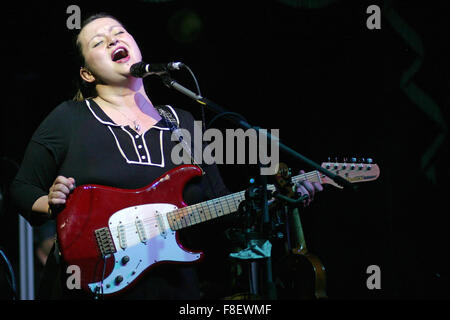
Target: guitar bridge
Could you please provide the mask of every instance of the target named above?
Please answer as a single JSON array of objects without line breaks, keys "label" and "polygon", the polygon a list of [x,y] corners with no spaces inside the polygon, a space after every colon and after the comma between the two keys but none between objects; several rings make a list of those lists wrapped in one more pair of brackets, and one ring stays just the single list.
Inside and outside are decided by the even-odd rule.
[{"label": "guitar bridge", "polygon": [[106,227],[104,228],[98,229],[94,231],[98,247],[99,247],[102,257],[106,257],[108,255],[115,253],[116,251],[113,240],[110,233],[108,228]]}]

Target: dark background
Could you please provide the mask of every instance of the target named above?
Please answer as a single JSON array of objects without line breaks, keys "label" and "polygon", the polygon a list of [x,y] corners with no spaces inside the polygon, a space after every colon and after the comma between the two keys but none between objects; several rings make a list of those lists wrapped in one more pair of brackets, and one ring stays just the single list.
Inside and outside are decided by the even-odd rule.
[{"label": "dark background", "polygon": [[[422,57],[387,20],[382,1],[332,1],[321,8],[295,7],[279,1],[173,1],[155,3],[140,1],[90,3],[77,1],[13,3],[3,12],[2,48],[3,94],[1,113],[1,140],[3,205],[1,243],[18,273],[17,232],[17,214],[9,202],[7,189],[32,133],[51,110],[74,95],[79,66],[74,65],[72,39],[76,32],[66,27],[68,5],[77,4],[83,14],[105,11],[118,17],[137,40],[146,62],[182,61],[192,69],[199,82],[203,95],[229,110],[243,114],[251,124],[266,128],[279,128],[281,141],[319,164],[329,157],[372,157],[380,167],[382,176],[376,181],[362,185],[356,193],[327,186],[316,198],[312,206],[304,211],[309,249],[321,258],[327,270],[329,298],[336,299],[445,299],[450,298],[449,231],[449,214],[445,184],[449,176],[448,138],[441,144],[427,168],[421,168],[421,158],[443,128],[407,96],[400,86],[402,78],[418,58],[423,63],[408,79],[426,93],[438,106],[444,122],[448,121],[450,5],[443,1],[429,1],[426,5],[409,1],[391,1],[392,8],[421,39],[424,50]],[[158,78],[146,78],[149,96],[154,104],[170,104],[188,110],[201,120],[200,106],[179,93],[164,87]],[[233,192],[243,190],[257,173],[253,166],[224,165],[220,167],[226,183]],[[382,9],[382,30],[368,30],[366,7],[377,3]],[[381,269],[381,290],[368,290],[366,268],[377,264]],[[182,85],[196,89],[188,72],[181,71],[173,75]],[[295,170],[312,168],[282,153],[280,158]],[[221,128],[234,128],[231,124],[221,120],[216,125]],[[429,179],[425,173],[434,168],[435,179]],[[215,114],[206,111],[206,119],[210,121]]]}]

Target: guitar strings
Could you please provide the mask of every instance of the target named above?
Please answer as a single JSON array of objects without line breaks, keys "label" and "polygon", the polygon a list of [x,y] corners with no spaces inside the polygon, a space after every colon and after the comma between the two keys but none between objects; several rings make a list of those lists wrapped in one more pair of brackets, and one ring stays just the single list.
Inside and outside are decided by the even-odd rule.
[{"label": "guitar strings", "polygon": [[[240,203],[245,197],[245,191],[241,191],[236,193],[230,194],[217,199],[210,200],[187,207],[183,207],[166,213],[169,224],[173,222],[179,226],[181,223],[181,228],[186,227],[212,219],[220,217],[231,213],[237,211]],[[292,181],[295,183],[302,180],[307,180],[311,182],[318,182],[318,178],[321,179],[317,171],[313,171],[292,177]],[[153,216],[141,219],[144,225],[144,232],[148,233],[147,229],[160,228],[159,224],[160,220],[156,217]],[[126,232],[137,230],[136,222],[131,222],[129,223],[121,223]],[[274,185],[268,185],[267,189],[275,189]],[[224,205],[228,205],[228,211],[224,209]],[[152,233],[148,235],[156,235],[161,232]],[[221,210],[217,210],[220,205]],[[118,229],[115,234],[119,234]],[[218,214],[217,212],[221,212],[223,214]]]}]

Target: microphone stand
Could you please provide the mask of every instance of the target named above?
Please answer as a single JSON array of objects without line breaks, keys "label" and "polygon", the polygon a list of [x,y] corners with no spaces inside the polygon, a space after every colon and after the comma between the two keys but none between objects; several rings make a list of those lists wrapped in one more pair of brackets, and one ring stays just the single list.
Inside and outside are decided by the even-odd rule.
[{"label": "microphone stand", "polygon": [[[191,91],[174,80],[166,73],[159,75],[166,86],[174,89],[189,97],[199,103],[207,107],[212,111],[220,115],[223,114],[228,120],[245,129],[254,129],[259,133],[263,132],[271,141],[276,139],[281,150],[291,155],[322,173],[343,187],[348,187],[356,189],[355,185],[350,183],[345,179],[333,173],[322,167],[317,163],[311,160],[285,145],[277,137],[273,137],[267,130],[261,131],[259,127],[252,126],[242,119],[238,119],[234,117],[226,116],[230,114],[230,112],[214,102]],[[263,224],[265,231],[264,233],[271,232],[272,227],[269,215],[268,205],[267,188],[267,177],[261,174],[262,191],[263,209]],[[271,257],[269,256],[267,260],[266,269],[265,273],[267,282],[265,287],[266,295],[266,299],[272,300],[276,299],[276,293],[275,284],[272,279],[272,270]]]},{"label": "microphone stand", "polygon": [[[238,119],[225,115],[224,117],[238,125],[246,129],[254,129],[259,133],[263,132],[270,140],[278,140],[278,144],[281,150],[291,155],[315,169],[331,179],[341,186],[356,190],[357,186],[349,182],[344,178],[322,167],[317,163],[311,160],[287,146],[280,141],[278,137],[273,137],[268,131],[260,131],[260,127],[252,126],[242,119]],[[167,87],[172,88],[182,93],[208,108],[212,111],[218,114],[229,114],[230,112],[212,101],[195,93],[181,85],[171,78],[166,73],[160,76],[163,82]]]}]

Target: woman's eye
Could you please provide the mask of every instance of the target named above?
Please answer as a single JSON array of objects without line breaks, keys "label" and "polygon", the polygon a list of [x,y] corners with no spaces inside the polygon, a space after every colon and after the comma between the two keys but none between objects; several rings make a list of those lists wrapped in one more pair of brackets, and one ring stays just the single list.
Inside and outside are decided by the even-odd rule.
[{"label": "woman's eye", "polygon": [[98,41],[100,42],[95,43],[93,47],[95,48],[96,47],[100,45],[103,41]]},{"label": "woman's eye", "polygon": [[124,32],[125,31],[120,31],[115,34],[116,35],[123,34]]}]

